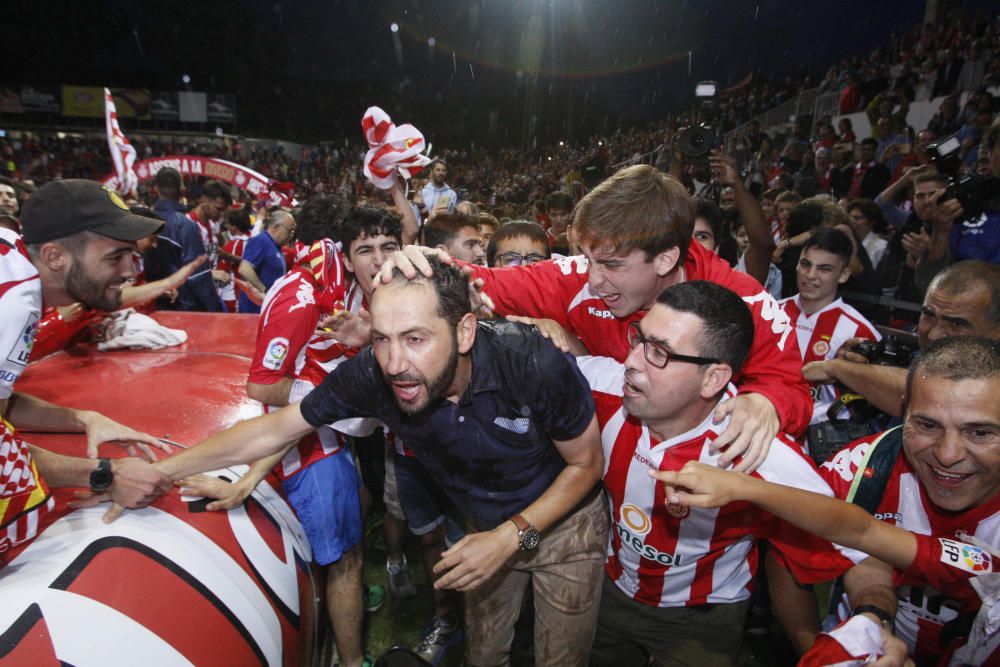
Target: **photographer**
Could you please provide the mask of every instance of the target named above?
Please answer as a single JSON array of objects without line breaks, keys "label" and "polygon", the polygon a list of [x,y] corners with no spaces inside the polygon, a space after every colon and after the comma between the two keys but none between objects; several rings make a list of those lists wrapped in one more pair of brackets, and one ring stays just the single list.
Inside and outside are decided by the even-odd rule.
[{"label": "photographer", "polygon": [[[919,349],[925,349],[930,342],[951,336],[972,335],[1000,339],[1000,265],[979,261],[964,261],[948,267],[933,279],[924,300],[917,331]],[[860,339],[850,339],[842,346],[836,359],[809,363],[803,366],[803,376],[811,383],[841,383],[853,392],[860,394],[870,403],[887,414],[897,417],[902,416],[906,368],[870,364],[869,360],[852,349],[859,343]]]}]

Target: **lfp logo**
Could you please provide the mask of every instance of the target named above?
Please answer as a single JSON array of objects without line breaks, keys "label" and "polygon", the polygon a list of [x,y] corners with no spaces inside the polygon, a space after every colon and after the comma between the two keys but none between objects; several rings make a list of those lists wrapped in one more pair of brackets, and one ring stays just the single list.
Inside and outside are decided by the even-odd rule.
[{"label": "lfp logo", "polygon": [[972,546],[962,546],[962,556],[966,563],[973,572],[986,572],[990,571],[992,562],[990,555],[980,548]]}]

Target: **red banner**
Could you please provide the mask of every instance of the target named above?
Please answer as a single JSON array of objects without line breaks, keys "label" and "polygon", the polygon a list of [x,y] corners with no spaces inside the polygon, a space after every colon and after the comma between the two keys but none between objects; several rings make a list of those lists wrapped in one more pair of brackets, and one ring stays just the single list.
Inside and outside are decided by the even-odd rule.
[{"label": "red banner", "polygon": [[[270,205],[290,207],[294,204],[292,194],[274,187],[281,184],[245,166],[232,162],[215,158],[196,156],[167,156],[138,161],[133,168],[140,182],[152,180],[161,168],[172,167],[185,176],[198,176],[225,182],[249,193],[256,199],[266,197]],[[108,185],[114,177],[113,173],[101,180]]]}]

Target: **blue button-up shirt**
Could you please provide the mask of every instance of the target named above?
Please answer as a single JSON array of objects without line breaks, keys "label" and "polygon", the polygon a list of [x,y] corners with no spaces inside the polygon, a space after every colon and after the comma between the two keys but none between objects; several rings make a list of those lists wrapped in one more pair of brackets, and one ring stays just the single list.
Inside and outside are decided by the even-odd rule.
[{"label": "blue button-up shirt", "polygon": [[590,389],[571,355],[561,353],[533,327],[507,322],[480,322],[472,352],[472,369],[470,383],[456,404],[443,398],[416,415],[402,412],[389,385],[385,382],[371,347],[340,365],[301,403],[302,416],[315,427],[351,417],[375,417],[384,422],[394,434],[404,440],[432,477],[478,530],[490,530],[531,505],[551,484],[566,465],[552,441],[567,441],[580,436],[591,422],[595,409]]}]

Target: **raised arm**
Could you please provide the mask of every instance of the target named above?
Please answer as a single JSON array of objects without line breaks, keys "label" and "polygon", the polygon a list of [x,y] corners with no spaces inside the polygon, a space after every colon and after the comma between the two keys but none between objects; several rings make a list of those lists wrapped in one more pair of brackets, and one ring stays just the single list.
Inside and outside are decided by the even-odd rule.
[{"label": "raised arm", "polygon": [[912,533],[876,519],[859,506],[815,493],[773,483],[754,477],[736,474],[696,462],[688,462],[680,472],[668,471],[650,471],[650,475],[666,484],[668,502],[705,508],[720,507],[734,501],[747,501],[800,528],[832,542],[862,551],[883,560],[898,569],[906,569],[917,555],[917,541]]}]

